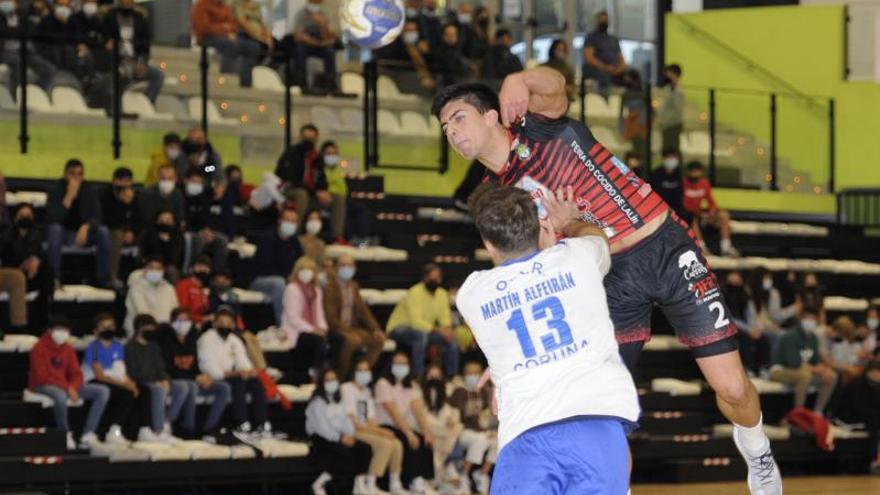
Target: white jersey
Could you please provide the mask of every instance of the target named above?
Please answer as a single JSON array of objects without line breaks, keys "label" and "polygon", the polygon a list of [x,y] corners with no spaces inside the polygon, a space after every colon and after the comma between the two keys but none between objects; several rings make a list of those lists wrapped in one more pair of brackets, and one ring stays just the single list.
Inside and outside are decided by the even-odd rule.
[{"label": "white jersey", "polygon": [[554,247],[491,269],[472,273],[458,293],[457,306],[472,330],[478,344],[487,357],[496,392],[499,422],[499,449],[532,427],[582,415],[615,417],[636,423],[640,413],[637,394],[632,378],[619,356],[603,283],[611,262],[606,240],[593,236],[564,239]]}]

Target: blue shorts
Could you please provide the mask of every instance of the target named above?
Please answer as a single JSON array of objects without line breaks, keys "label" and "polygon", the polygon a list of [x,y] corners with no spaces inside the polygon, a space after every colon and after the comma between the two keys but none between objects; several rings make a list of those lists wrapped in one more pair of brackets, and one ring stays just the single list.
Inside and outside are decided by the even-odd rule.
[{"label": "blue shorts", "polygon": [[490,491],[491,495],[529,495],[533,494],[550,495],[626,495],[629,487],[628,445],[623,420],[611,418],[595,418],[580,416],[536,427],[524,432],[502,448],[497,461]]}]

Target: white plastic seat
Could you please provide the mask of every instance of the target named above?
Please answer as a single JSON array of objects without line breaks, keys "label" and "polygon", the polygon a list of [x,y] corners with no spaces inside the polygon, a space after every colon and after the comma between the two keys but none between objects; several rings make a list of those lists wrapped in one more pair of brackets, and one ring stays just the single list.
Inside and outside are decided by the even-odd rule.
[{"label": "white plastic seat", "polygon": [[52,89],[53,111],[59,113],[83,115],[104,116],[105,112],[103,109],[89,108],[79,91],[73,88],[65,86],[59,86]]},{"label": "white plastic seat", "polygon": [[379,100],[386,99],[408,101],[414,101],[418,100],[418,96],[414,95],[406,94],[401,93],[398,88],[397,85],[392,78],[386,75],[379,75],[377,83],[377,89]]},{"label": "white plastic seat", "polygon": [[[223,117],[215,103],[209,100],[207,103],[207,112],[208,122],[212,124],[216,124],[237,125],[239,120]],[[201,110],[202,101],[201,97],[197,96],[189,99],[188,103],[190,116],[201,118],[202,108]]]},{"label": "white plastic seat", "polygon": [[6,86],[0,86],[0,110],[9,111],[18,111],[18,106],[12,98],[10,93]]},{"label": "white plastic seat", "polygon": [[616,112],[612,106],[611,100],[607,101],[601,95],[594,93],[588,93],[585,99],[586,111],[588,117],[617,118],[619,113],[619,98],[617,99],[618,107]]},{"label": "white plastic seat", "polygon": [[[692,131],[686,134],[683,134],[680,142],[680,146],[683,153],[687,154],[702,155],[708,155],[710,152],[710,137],[707,131]],[[728,149],[720,147],[716,144],[715,152],[715,156],[728,157],[733,153]]]},{"label": "white plastic seat", "polygon": [[317,105],[311,108],[312,121],[322,132],[327,131],[336,131],[341,130],[342,126],[337,113],[333,108]]},{"label": "white plastic seat", "polygon": [[604,126],[593,126],[591,130],[595,138],[607,148],[615,151],[626,150],[630,149],[630,144],[620,141],[616,133],[609,128]]},{"label": "white plastic seat", "polygon": [[278,73],[271,68],[263,66],[255,66],[252,71],[253,89],[284,93],[285,86]]},{"label": "white plastic seat", "polygon": [[403,111],[400,117],[400,123],[402,132],[406,135],[417,136],[435,136],[428,123],[422,115],[413,111]]},{"label": "white plastic seat", "polygon": [[343,93],[352,94],[363,96],[364,90],[364,79],[361,74],[353,72],[344,72],[341,76],[340,86]]},{"label": "white plastic seat", "polygon": [[170,121],[174,120],[174,115],[167,113],[157,113],[155,108],[152,103],[146,95],[140,92],[132,91],[125,91],[122,97],[122,108],[124,113],[128,113],[137,114],[140,119],[149,120],[166,121]]},{"label": "white plastic seat", "polygon": [[[53,106],[48,94],[39,86],[32,84],[27,84],[27,109],[30,111],[51,113],[53,110]],[[17,101],[21,101],[21,86],[17,90]]]},{"label": "white plastic seat", "polygon": [[396,115],[391,111],[384,109],[379,109],[377,117],[378,127],[380,131],[393,136],[399,136],[404,135],[401,128],[401,125]]},{"label": "white plastic seat", "polygon": [[160,94],[157,99],[155,107],[158,113],[165,113],[173,115],[176,120],[187,121],[192,119],[187,108],[177,96]]}]

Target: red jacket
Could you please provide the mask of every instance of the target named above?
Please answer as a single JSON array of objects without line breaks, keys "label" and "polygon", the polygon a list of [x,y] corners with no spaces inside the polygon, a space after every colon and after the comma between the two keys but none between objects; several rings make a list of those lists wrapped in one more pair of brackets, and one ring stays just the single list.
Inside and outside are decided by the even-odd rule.
[{"label": "red jacket", "polygon": [[83,383],[83,375],[75,351],[72,346],[65,344],[59,346],[52,340],[50,332],[45,332],[32,349],[30,355],[28,389],[33,390],[44,385],[55,385],[66,392],[72,387],[79,390]]},{"label": "red jacket", "polygon": [[209,305],[208,295],[204,292],[203,287],[200,281],[192,276],[178,281],[176,285],[176,289],[179,307],[188,309],[192,320],[197,323],[201,323],[204,315],[208,311]]},{"label": "red jacket", "polygon": [[191,22],[192,32],[200,43],[204,38],[217,37],[225,37],[232,33],[236,33],[236,20],[233,14],[232,8],[223,1],[218,2],[211,0],[200,0],[192,7],[191,18]]},{"label": "red jacket", "polygon": [[[714,198],[711,185],[708,180],[704,178],[694,181],[686,177],[683,181],[683,190],[684,194],[683,201],[683,205],[686,210],[691,213],[698,214],[705,210],[713,211],[717,209],[717,204]],[[707,203],[707,208],[702,207],[705,200]]]}]

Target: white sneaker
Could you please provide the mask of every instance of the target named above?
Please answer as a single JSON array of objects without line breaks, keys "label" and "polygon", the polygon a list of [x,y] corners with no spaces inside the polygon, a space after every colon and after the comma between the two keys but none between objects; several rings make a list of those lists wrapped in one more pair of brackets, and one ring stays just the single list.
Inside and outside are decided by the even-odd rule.
[{"label": "white sneaker", "polygon": [[365,475],[359,475],[354,478],[353,490],[352,495],[368,495],[369,493],[367,490],[366,484]]},{"label": "white sneaker", "polygon": [[173,435],[172,430],[170,423],[166,422],[164,425],[162,432],[158,436],[160,441],[164,443],[172,445],[179,443],[183,440],[182,439]]},{"label": "white sneaker", "polygon": [[101,444],[97,436],[94,432],[88,432],[81,436],[79,444],[80,448],[86,449],[90,449],[96,445]]},{"label": "white sneaker", "polygon": [[733,438],[736,446],[748,467],[747,481],[751,495],[782,495],[783,489],[781,474],[775,461],[769,444],[764,452],[756,456],[749,454],[741,445],[738,436],[738,431],[734,427]]},{"label": "white sneaker", "polygon": [[150,428],[145,426],[140,428],[138,432],[137,439],[140,442],[153,442],[158,443],[162,442],[160,435],[158,435]]},{"label": "white sneaker", "polygon": [[448,481],[456,481],[461,479],[461,475],[457,468],[451,463],[446,466],[446,470],[445,476]]},{"label": "white sneaker", "polygon": [[127,446],[129,443],[127,439],[123,436],[121,428],[119,425],[112,425],[109,429],[105,437],[105,443],[114,446]]},{"label": "white sneaker", "polygon": [[76,450],[77,446],[77,445],[74,439],[73,434],[72,432],[68,431],[66,434],[66,444],[67,450]]},{"label": "white sneaker", "polygon": [[422,477],[416,477],[412,482],[410,486],[410,492],[414,494],[421,495],[439,495]]},{"label": "white sneaker", "polygon": [[311,486],[313,495],[328,495],[324,487],[325,484],[332,479],[330,475],[326,472],[322,472],[320,476],[313,482]]},{"label": "white sneaker", "polygon": [[380,489],[376,484],[376,477],[368,474],[365,478],[365,494],[370,495],[389,495],[389,492]]},{"label": "white sneaker", "polygon": [[476,486],[478,492],[483,495],[488,494],[489,490],[490,482],[489,476],[485,474],[478,470],[477,470],[472,473],[472,477]]},{"label": "white sneaker", "polygon": [[740,253],[735,247],[731,246],[724,248],[722,248],[721,252],[722,256],[735,257],[740,257]]},{"label": "white sneaker", "polygon": [[392,495],[410,495],[409,491],[405,490],[399,478],[392,478],[389,483],[389,490]]}]

